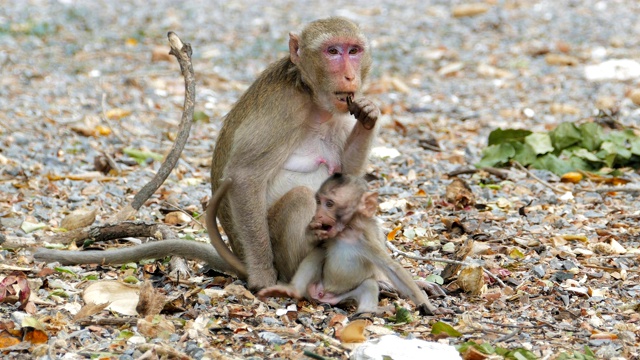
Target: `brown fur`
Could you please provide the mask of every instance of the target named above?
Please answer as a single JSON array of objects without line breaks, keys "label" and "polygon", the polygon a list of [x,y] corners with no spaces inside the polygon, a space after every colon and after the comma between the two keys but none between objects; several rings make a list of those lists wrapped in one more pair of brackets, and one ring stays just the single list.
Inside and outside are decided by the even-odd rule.
[{"label": "brown fur", "polygon": [[[330,18],[310,23],[299,36],[291,34],[290,55],[269,66],[239,100],[226,117],[214,151],[211,175],[213,192],[217,187],[217,179],[232,178],[234,183],[221,205],[220,221],[228,237],[234,252],[247,266],[249,287],[260,288],[274,284],[278,273],[281,279],[288,280],[298,263],[307,253],[311,239],[300,237],[309,220],[302,215],[312,213],[313,209],[301,209],[296,213],[284,211],[291,206],[286,199],[298,197],[293,195],[282,197],[270,211],[266,195],[270,190],[276,177],[289,157],[309,134],[309,123],[316,115],[329,108],[330,104],[320,103],[321,95],[343,90],[335,87],[338,80],[330,78],[324,71],[319,47],[326,41],[338,38],[358,42],[368,50],[364,37],[356,26],[348,20],[337,18]],[[342,146],[342,171],[354,174],[362,174],[366,165],[366,160],[374,133],[357,124],[352,130],[344,132],[346,138],[333,140]],[[371,62],[369,52],[364,53],[354,89],[348,89],[357,95],[362,81],[366,78]],[[377,118],[379,112],[375,107],[366,116]],[[278,253],[275,257],[272,243],[278,243]],[[312,194],[315,189],[310,189],[306,194]]]},{"label": "brown fur", "polygon": [[[313,232],[323,242],[323,246],[314,248],[302,262],[290,284],[270,287],[259,292],[259,297],[276,296],[306,297],[312,300],[334,304],[353,298],[358,304],[357,312],[377,312],[378,287],[376,278],[380,272],[393,283],[400,293],[410,298],[419,308],[423,314],[433,314],[441,312],[431,304],[426,294],[420,290],[407,271],[393,260],[386,251],[384,244],[385,238],[374,216],[377,209],[377,194],[367,191],[366,182],[360,177],[336,174],[324,182],[316,194],[316,213],[309,227],[309,232]],[[320,287],[323,295],[317,295]]]}]

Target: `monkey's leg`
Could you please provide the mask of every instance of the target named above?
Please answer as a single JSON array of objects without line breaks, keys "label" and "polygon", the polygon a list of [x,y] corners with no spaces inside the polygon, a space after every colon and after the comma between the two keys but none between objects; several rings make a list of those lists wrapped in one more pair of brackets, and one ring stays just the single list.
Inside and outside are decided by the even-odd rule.
[{"label": "monkey's leg", "polygon": [[378,297],[379,291],[378,282],[373,278],[369,278],[364,281],[354,289],[342,294],[326,293],[323,298],[315,300],[334,305],[348,299],[354,299],[358,305],[356,313],[367,313],[365,312],[377,313],[379,309],[378,306]]},{"label": "monkey's leg", "polygon": [[271,207],[268,213],[268,220],[275,267],[281,280],[287,282],[292,279],[300,263],[314,247],[314,239],[307,227],[315,212],[316,205],[313,190],[301,186],[290,190]]}]

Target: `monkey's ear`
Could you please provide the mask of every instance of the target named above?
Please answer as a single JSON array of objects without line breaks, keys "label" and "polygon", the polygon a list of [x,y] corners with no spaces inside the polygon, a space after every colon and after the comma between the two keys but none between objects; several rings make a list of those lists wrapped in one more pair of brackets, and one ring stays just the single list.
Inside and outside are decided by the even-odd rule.
[{"label": "monkey's ear", "polygon": [[360,212],[365,216],[370,218],[374,216],[377,210],[378,204],[378,192],[365,192],[362,196],[360,208]]},{"label": "monkey's ear", "polygon": [[290,59],[294,64],[298,64],[300,59],[299,52],[299,36],[296,34],[290,31],[289,36],[289,45]]}]

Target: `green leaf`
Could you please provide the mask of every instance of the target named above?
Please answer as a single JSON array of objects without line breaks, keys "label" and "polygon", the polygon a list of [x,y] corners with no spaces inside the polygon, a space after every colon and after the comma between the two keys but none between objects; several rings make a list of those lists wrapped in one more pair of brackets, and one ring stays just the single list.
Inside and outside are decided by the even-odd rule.
[{"label": "green leaf", "polygon": [[639,137],[630,141],[631,145],[631,150],[630,148],[631,153],[635,155],[640,156],[640,137]]},{"label": "green leaf", "polygon": [[135,284],[139,282],[139,280],[134,276],[128,276],[123,279],[123,281],[126,283]]},{"label": "green leaf", "polygon": [[631,151],[623,144],[611,141],[605,141],[601,146],[602,150],[609,154],[615,154],[619,157],[623,159],[628,160],[631,156]]},{"label": "green leaf", "polygon": [[545,154],[554,150],[552,145],[550,136],[548,134],[538,133],[533,133],[525,138],[525,143],[529,145],[533,148],[535,154]]},{"label": "green leaf", "polygon": [[475,165],[479,168],[486,167],[491,167],[508,163],[515,154],[515,150],[513,146],[509,143],[505,143],[498,145],[493,145],[489,146],[482,151],[483,158]]},{"label": "green leaf", "polygon": [[603,161],[599,158],[593,153],[587,150],[587,149],[582,148],[575,151],[573,151],[573,155],[580,158],[590,161],[595,162],[601,162]]},{"label": "green leaf", "polygon": [[45,223],[32,223],[28,221],[23,221],[20,228],[27,234],[44,228],[47,226]]},{"label": "green leaf", "polygon": [[473,341],[468,341],[466,342],[461,344],[457,346],[456,347],[457,351],[462,354],[466,352],[469,348],[473,348],[481,352],[482,353],[489,355],[495,354],[495,350],[493,346],[488,343],[484,342],[486,343],[479,344]]},{"label": "green leaf", "polygon": [[58,272],[71,275],[74,277],[78,277],[80,275],[78,275],[73,271],[65,267],[54,267],[54,270]]},{"label": "green leaf", "polygon": [[571,171],[574,169],[569,162],[560,159],[556,156],[552,154],[547,154],[536,159],[536,161],[532,165],[534,168],[548,170],[559,176]]},{"label": "green leaf", "polygon": [[405,308],[400,306],[396,303],[394,303],[396,311],[395,320],[394,322],[397,324],[402,323],[409,323],[413,322],[413,318],[409,310]]},{"label": "green leaf", "polygon": [[558,151],[562,150],[570,146],[580,142],[581,138],[581,133],[577,127],[572,123],[568,122],[564,122],[559,124],[555,129],[548,133],[552,144],[555,150]]},{"label": "green leaf", "polygon": [[210,118],[205,112],[201,111],[195,111],[193,115],[193,121],[196,122],[200,122],[198,121],[209,123],[210,119]]},{"label": "green leaf", "polygon": [[425,279],[426,281],[434,283],[441,285],[445,282],[444,281],[442,277],[438,275],[434,274],[429,274]]},{"label": "green leaf", "polygon": [[133,158],[137,162],[142,165],[150,158],[156,161],[162,161],[164,157],[161,154],[149,151],[144,151],[136,149],[130,148],[124,148],[122,152]]},{"label": "green leaf", "polygon": [[589,151],[594,151],[599,149],[604,137],[602,127],[596,123],[591,122],[589,123],[585,123],[579,126],[579,130],[582,138],[580,144],[582,147]]},{"label": "green leaf", "polygon": [[526,166],[532,163],[537,159],[537,155],[532,147],[528,144],[513,142],[511,143],[515,150],[515,154],[513,160],[518,162],[524,166]]},{"label": "green leaf", "polygon": [[613,167],[617,154],[615,152],[611,153],[603,149],[597,152],[596,155],[597,156],[604,162],[607,167]]},{"label": "green leaf", "polygon": [[568,162],[571,168],[575,170],[595,171],[600,168],[600,167],[602,165],[601,161],[597,167],[591,165],[593,164],[583,159],[578,157],[573,156],[568,159]]},{"label": "green leaf", "polygon": [[517,348],[519,349],[512,350],[506,357],[507,359],[526,360],[534,360],[539,359],[532,352],[523,348]]},{"label": "green leaf", "polygon": [[488,139],[488,145],[498,145],[504,143],[512,142],[516,142],[523,143],[526,136],[530,135],[532,132],[528,130],[523,130],[509,129],[503,130],[499,128],[490,133]]},{"label": "green leaf", "polygon": [[458,337],[462,336],[462,333],[461,333],[455,329],[450,325],[444,322],[440,321],[437,321],[432,327],[431,334],[437,335],[440,334],[445,334],[451,337]]}]

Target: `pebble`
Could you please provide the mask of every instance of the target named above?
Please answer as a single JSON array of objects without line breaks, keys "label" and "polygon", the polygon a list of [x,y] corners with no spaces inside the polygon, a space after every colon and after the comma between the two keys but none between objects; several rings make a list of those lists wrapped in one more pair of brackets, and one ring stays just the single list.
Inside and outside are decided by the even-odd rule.
[{"label": "pebble", "polygon": [[257,335],[261,338],[265,340],[271,344],[282,345],[286,343],[287,341],[285,340],[280,336],[272,332],[270,332],[264,331],[266,332],[261,332]]}]

